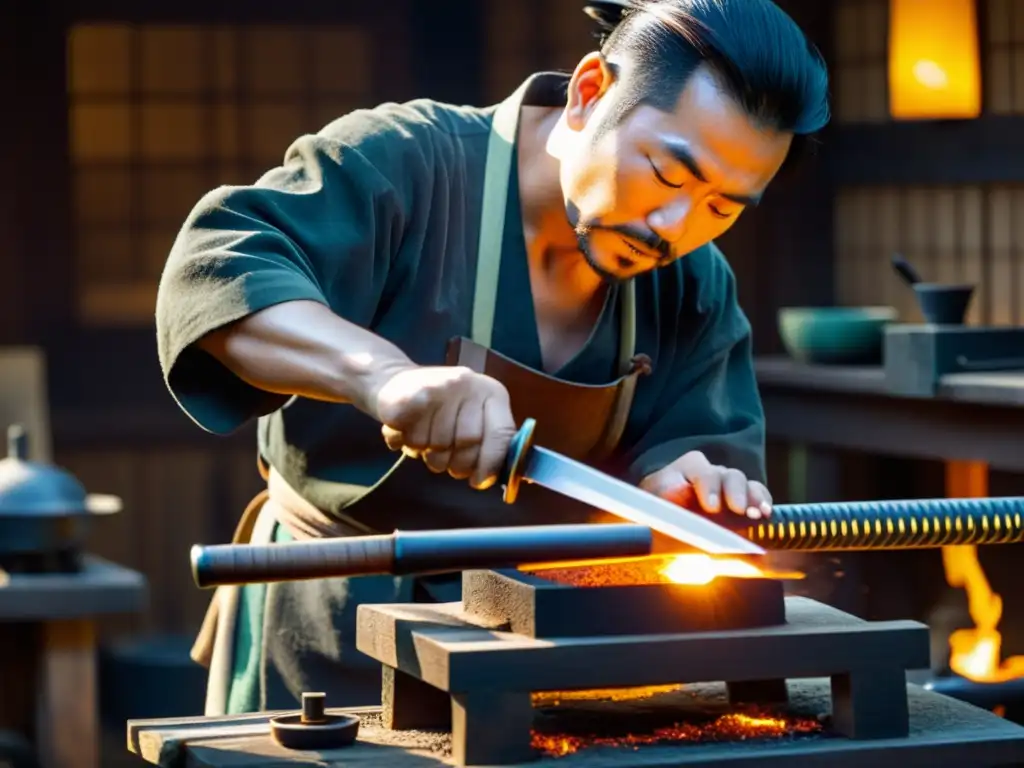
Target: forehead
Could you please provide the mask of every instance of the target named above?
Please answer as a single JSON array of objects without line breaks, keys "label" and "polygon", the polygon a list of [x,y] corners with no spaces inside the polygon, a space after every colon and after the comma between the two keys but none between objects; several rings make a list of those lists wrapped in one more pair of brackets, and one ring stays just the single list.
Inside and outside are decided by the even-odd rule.
[{"label": "forehead", "polygon": [[733,98],[723,91],[713,73],[706,68],[699,68],[690,78],[682,90],[672,111],[666,112],[646,104],[639,104],[621,126],[638,142],[686,146],[708,175],[748,190],[759,191],[765,187],[778,170],[785,158],[791,142],[791,135],[760,126]]}]

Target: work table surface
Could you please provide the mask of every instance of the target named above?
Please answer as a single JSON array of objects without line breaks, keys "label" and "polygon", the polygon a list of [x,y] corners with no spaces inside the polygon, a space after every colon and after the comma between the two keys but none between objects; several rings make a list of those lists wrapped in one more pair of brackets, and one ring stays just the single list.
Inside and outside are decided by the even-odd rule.
[{"label": "work table surface", "polygon": [[[762,388],[780,388],[880,396],[907,399],[890,393],[886,389],[884,373],[880,366],[848,366],[814,365],[799,362],[784,356],[772,356],[755,358],[755,368],[758,381]],[[941,379],[937,399],[981,405],[1024,407],[1024,370],[981,373],[962,373],[946,375]]]}]

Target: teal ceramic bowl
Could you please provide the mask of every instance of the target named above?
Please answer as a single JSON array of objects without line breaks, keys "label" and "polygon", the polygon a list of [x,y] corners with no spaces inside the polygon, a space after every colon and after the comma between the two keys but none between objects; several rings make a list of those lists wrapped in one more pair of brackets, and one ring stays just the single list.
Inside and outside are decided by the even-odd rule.
[{"label": "teal ceramic bowl", "polygon": [[884,329],[886,325],[895,321],[899,315],[894,307],[877,306],[873,307],[797,307],[781,309],[778,314],[779,329],[782,342],[789,355],[800,362],[819,364],[876,365],[881,363]]}]

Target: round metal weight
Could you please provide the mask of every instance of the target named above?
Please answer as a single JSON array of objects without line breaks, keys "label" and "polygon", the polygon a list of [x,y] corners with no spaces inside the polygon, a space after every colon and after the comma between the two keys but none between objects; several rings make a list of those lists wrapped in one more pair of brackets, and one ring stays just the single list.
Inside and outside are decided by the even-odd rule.
[{"label": "round metal weight", "polygon": [[302,712],[270,718],[271,737],[282,747],[295,750],[312,750],[339,749],[353,744],[357,737],[360,723],[359,718],[353,715],[334,715],[326,713],[324,693],[302,693]]}]

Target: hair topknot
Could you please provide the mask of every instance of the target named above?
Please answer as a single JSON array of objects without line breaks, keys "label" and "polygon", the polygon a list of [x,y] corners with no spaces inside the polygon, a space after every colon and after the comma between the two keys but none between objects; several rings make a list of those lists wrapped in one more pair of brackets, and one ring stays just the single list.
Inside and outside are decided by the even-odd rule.
[{"label": "hair topknot", "polygon": [[588,0],[583,11],[596,22],[602,51],[607,55],[624,54],[635,60],[631,86],[623,96],[622,110],[627,111],[640,102],[670,109],[691,74],[702,64],[708,64],[721,78],[725,87],[754,118],[770,126],[799,135],[810,135],[822,129],[830,119],[828,72],[824,59],[798,26],[773,0]]}]

